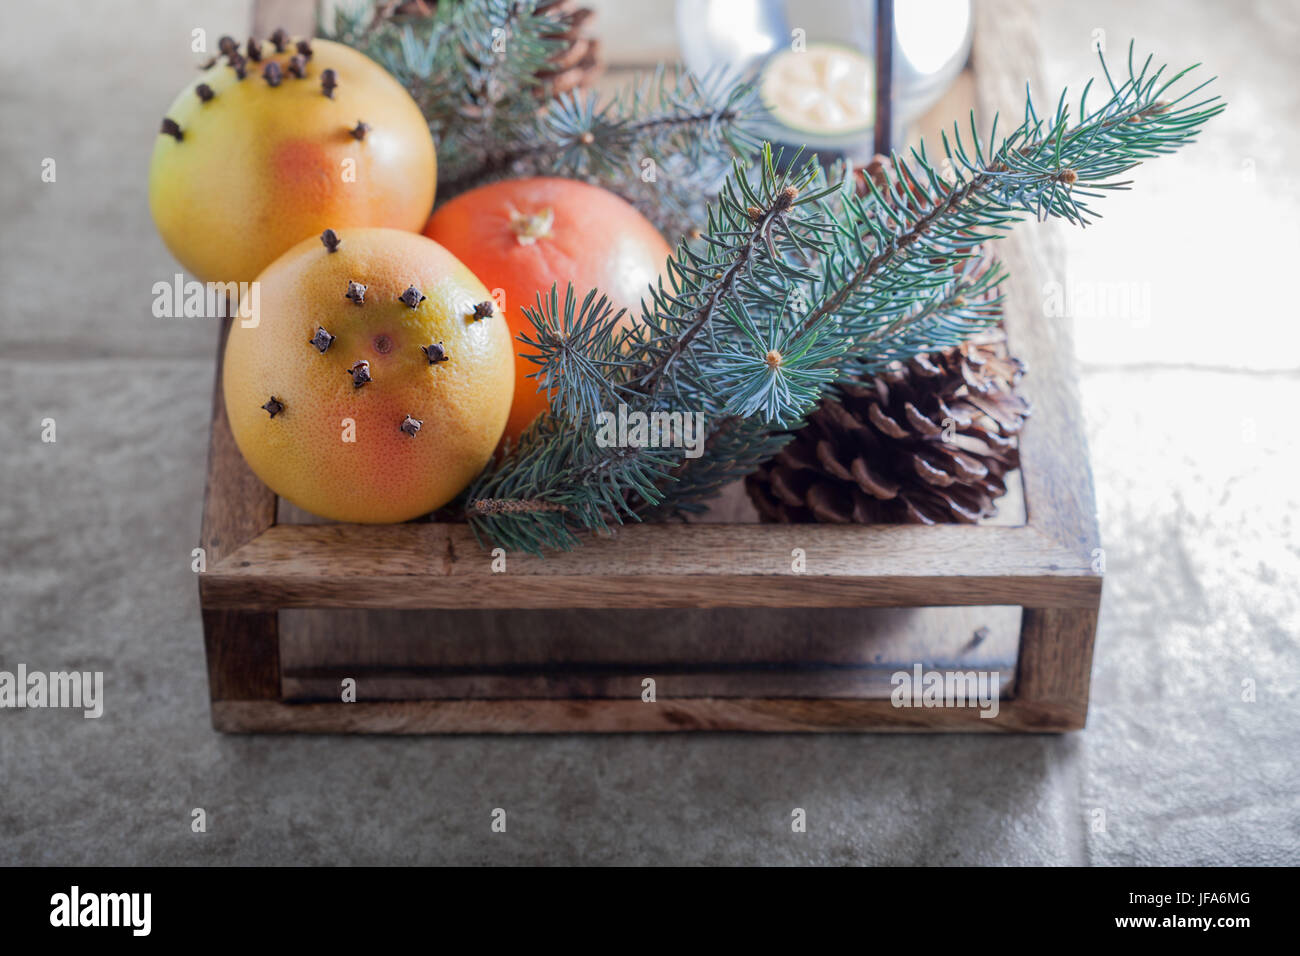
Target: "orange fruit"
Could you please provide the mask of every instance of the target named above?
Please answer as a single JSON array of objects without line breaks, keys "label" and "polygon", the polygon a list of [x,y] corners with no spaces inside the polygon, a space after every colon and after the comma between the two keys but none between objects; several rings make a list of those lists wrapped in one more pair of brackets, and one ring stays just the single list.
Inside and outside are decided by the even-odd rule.
[{"label": "orange fruit", "polygon": [[671,250],[654,226],[629,203],[602,188],[572,180],[550,177],[504,181],[480,187],[453,198],[435,211],[424,232],[456,254],[491,289],[501,289],[516,354],[515,396],[505,434],[514,441],[549,404],[545,391],[539,393],[538,365],[522,356],[532,352],[516,340],[521,331],[532,336],[533,326],[524,313],[524,306],[534,307],[538,293],[546,298],[555,283],[562,303],[568,282],[573,284],[579,303],[593,287],[609,297],[614,310],[626,308],[625,322],[634,322],[640,313],[640,303],[661,274]]},{"label": "orange fruit", "polygon": [[[376,63],[348,46],[313,38],[306,57],[292,40],[282,40],[283,53],[269,41],[262,44],[259,63],[246,58],[247,46],[219,61],[183,89],[165,115],[175,130],[157,134],[150,168],[149,197],[154,221],[167,247],[186,269],[202,281],[249,282],[289,247],[326,229],[371,226],[420,231],[432,206],[437,175],[433,140],[419,109],[405,89]],[[267,71],[279,71],[278,79],[267,79]]]},{"label": "orange fruit", "polygon": [[419,234],[389,229],[340,230],[336,252],[317,237],[298,243],[258,277],[259,309],[248,321],[233,320],[225,352],[223,387],[226,409],[235,441],[254,472],[276,493],[310,512],[343,522],[380,523],[404,521],[439,508],[458,494],[488,462],[502,434],[513,392],[514,371],[508,326],[481,282],[446,249]]}]

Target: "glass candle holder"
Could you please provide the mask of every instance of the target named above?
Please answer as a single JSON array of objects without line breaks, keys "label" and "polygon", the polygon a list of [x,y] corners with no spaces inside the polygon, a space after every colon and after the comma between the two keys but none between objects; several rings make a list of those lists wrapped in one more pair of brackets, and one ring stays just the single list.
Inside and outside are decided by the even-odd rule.
[{"label": "glass candle holder", "polygon": [[[875,0],[677,0],[675,21],[684,65],[699,76],[720,70],[757,85],[766,113],[764,134],[778,144],[810,147],[826,158],[840,155],[860,162],[872,155],[876,122]],[[970,0],[898,0],[894,5],[891,142],[898,143],[906,126],[937,101],[963,67],[969,55],[973,26]]]}]

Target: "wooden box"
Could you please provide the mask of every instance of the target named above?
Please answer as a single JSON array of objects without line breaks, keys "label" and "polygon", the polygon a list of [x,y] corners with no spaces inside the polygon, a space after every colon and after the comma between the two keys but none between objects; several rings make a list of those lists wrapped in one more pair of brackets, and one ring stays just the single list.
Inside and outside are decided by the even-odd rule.
[{"label": "wooden box", "polygon": [[[501,574],[464,525],[418,522],[382,527],[322,524],[284,505],[249,471],[232,440],[217,378],[202,539],[208,565],[199,580],[214,726],[221,731],[420,733],[616,731],[1066,731],[1084,726],[1102,577],[1093,494],[1066,320],[1045,316],[1038,294],[1044,280],[1064,274],[1051,232],[1027,224],[998,248],[1010,269],[1006,322],[1012,350],[1030,366],[1022,387],[1035,409],[1022,438],[1021,488],[999,523],[979,526],[768,526],[742,508],[721,509],[706,523],[635,526],[546,559],[511,554]],[[1026,17],[1003,16],[977,34],[977,95],[987,114],[1019,102],[1034,46]],[[970,707],[895,707],[889,698],[893,673],[924,669],[997,671],[1003,678],[996,717]],[[346,677],[356,681],[356,703],[341,700]],[[793,549],[802,549],[807,569],[793,572]],[[655,681],[655,701],[641,699],[645,679]],[[979,71],[980,62],[1011,63],[1013,68]]]}]

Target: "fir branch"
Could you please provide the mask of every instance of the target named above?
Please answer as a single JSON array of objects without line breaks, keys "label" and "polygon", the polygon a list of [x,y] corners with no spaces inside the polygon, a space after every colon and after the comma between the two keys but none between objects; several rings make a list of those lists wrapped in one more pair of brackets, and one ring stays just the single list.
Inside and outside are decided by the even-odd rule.
[{"label": "fir branch", "polygon": [[[587,377],[572,387],[587,391],[580,403],[559,371],[560,351],[543,356],[543,374],[552,387],[551,412],[532,427],[519,451],[506,456],[470,493],[470,501],[509,497],[566,502],[562,517],[504,511],[469,515],[477,533],[530,550],[573,546],[579,529],[602,530],[629,517],[695,507],[723,479],[750,471],[782,443],[832,383],[892,360],[955,345],[994,319],[1000,269],[981,262],[979,246],[1027,216],[1061,218],[1083,226],[1097,216],[1089,201],[1128,184],[1114,179],[1141,161],[1185,145],[1223,106],[1214,98],[1192,100],[1205,84],[1167,101],[1168,92],[1187,70],[1165,81],[1163,68],[1152,71],[1150,58],[1137,70],[1130,50],[1128,79],[1117,85],[1106,72],[1112,95],[1098,110],[1087,110],[1088,85],[1073,116],[1063,93],[1051,120],[1040,118],[1028,95],[1022,124],[999,142],[995,124],[986,146],[974,130],[942,136],[944,174],[921,149],[892,158],[894,178],[885,190],[869,179],[867,196],[857,197],[850,178],[828,185],[812,162],[795,174],[783,173],[768,147],[754,172],[738,163],[708,213],[708,228],[695,246],[683,243],[668,264],[668,285],[654,288],[637,327],[622,345],[627,357],[608,366],[608,383]],[[699,411],[713,423],[704,456],[688,459],[681,448],[610,448],[593,441],[587,420],[594,395],[618,396],[638,412]],[[563,477],[542,467],[550,453],[562,451]],[[540,328],[555,319],[555,295],[550,313],[534,317]],[[583,420],[566,417],[581,406]]]}]

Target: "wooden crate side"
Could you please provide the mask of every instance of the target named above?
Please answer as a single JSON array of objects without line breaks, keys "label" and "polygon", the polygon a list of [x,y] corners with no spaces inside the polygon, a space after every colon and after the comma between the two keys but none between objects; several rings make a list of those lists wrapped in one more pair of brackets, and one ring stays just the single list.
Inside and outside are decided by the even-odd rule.
[{"label": "wooden crate side", "polygon": [[210,696],[213,702],[228,700],[272,701],[281,697],[278,619],[274,609],[257,612],[235,609],[211,609],[206,600],[210,575],[223,560],[272,526],[275,520],[276,496],[255,476],[242,457],[231,433],[222,394],[222,358],[231,320],[225,320],[219,342],[214,384],[213,415],[201,537],[208,569],[198,576]]},{"label": "wooden crate side", "polygon": [[230,428],[222,393],[222,371],[225,339],[232,320],[224,320],[218,347],[212,406],[212,419],[201,537],[208,569],[213,570],[227,557],[275,524],[276,495],[251,471],[237,447]]},{"label": "wooden crate side", "polygon": [[[1009,269],[1010,278],[1004,286],[1006,326],[1012,353],[1025,361],[1029,369],[1019,389],[1034,405],[1033,415],[1019,442],[1028,523],[1062,548],[1090,561],[1099,542],[1094,488],[1078,388],[1070,318],[1047,313],[1044,283],[1065,281],[1064,254],[1058,235],[1064,224],[1026,222],[993,248]],[[1037,98],[1050,94],[1042,80],[1032,5],[1022,0],[984,0],[974,5],[976,19],[974,51],[976,96],[981,128],[987,132],[995,113],[1016,117],[1022,109],[1027,81]]]},{"label": "wooden crate side", "polygon": [[[311,607],[480,608],[501,607],[922,606],[1004,604],[1085,608],[1094,605],[1100,582],[1082,556],[1058,549],[1031,528],[957,527],[897,527],[650,525],[623,528],[616,537],[594,539],[575,551],[538,558],[509,554],[506,573],[494,573],[492,555],[482,549],[463,525],[411,524],[383,527],[340,525],[275,526],[204,575],[204,607]],[[793,570],[795,549],[802,551],[803,572]]]}]

